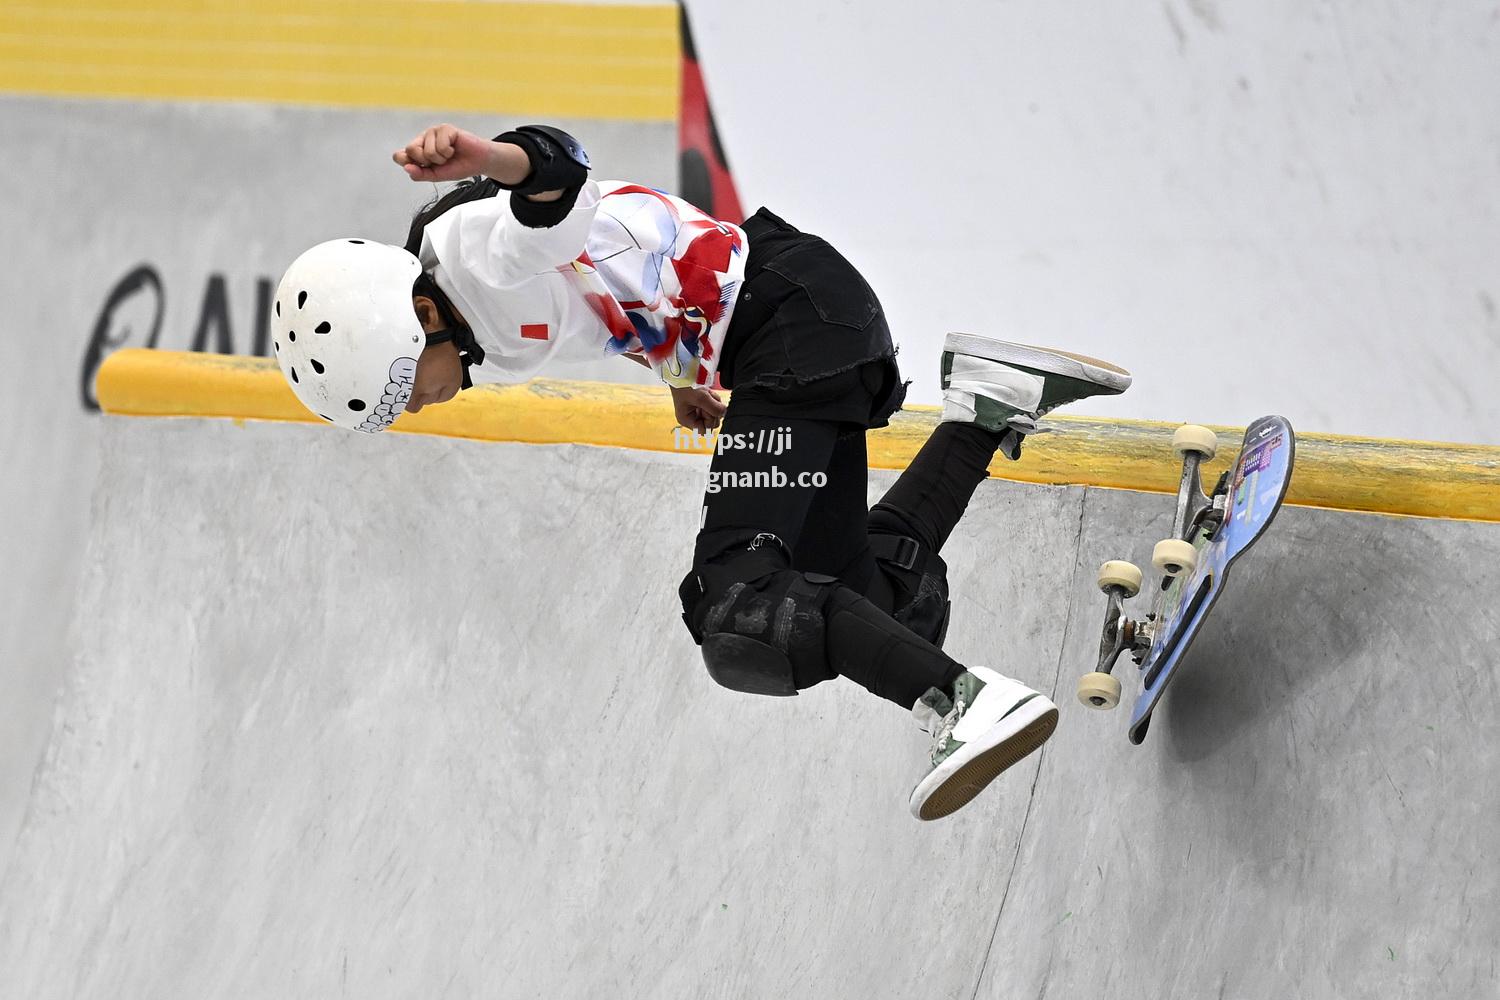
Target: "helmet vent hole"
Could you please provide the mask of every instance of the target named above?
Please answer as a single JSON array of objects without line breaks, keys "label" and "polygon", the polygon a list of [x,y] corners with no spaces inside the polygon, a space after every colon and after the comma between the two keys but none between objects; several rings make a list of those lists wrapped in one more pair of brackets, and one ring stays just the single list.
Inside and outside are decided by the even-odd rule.
[{"label": "helmet vent hole", "polygon": [[365,242],[364,240],[354,239],[350,239],[348,242],[359,245],[363,245]]},{"label": "helmet vent hole", "polygon": [[330,422],[334,422],[332,418],[326,415],[322,414],[318,414],[323,420]]},{"label": "helmet vent hole", "polygon": [[358,399],[351,399],[348,403],[349,408],[354,411],[359,412],[366,410],[366,405],[365,401]]},{"label": "helmet vent hole", "polygon": [[320,334],[328,334],[331,330],[331,324],[325,320],[315,328],[315,333]]},{"label": "helmet vent hole", "polygon": [[325,366],[315,359],[311,359],[311,364],[316,373],[320,375],[325,374]]},{"label": "helmet vent hole", "polygon": [[294,383],[301,383],[295,368],[291,368],[290,371],[291,377]]},{"label": "helmet vent hole", "polygon": [[281,314],[279,299],[275,304],[275,313],[278,318]]},{"label": "helmet vent hole", "polygon": [[279,353],[280,348],[279,341],[273,341],[273,346],[275,351]]},{"label": "helmet vent hole", "polygon": [[295,331],[289,331],[289,339],[292,343],[296,341],[296,335]]},{"label": "helmet vent hole", "polygon": [[299,291],[298,302],[298,308],[301,309],[305,304],[308,294],[305,290],[300,292]]}]

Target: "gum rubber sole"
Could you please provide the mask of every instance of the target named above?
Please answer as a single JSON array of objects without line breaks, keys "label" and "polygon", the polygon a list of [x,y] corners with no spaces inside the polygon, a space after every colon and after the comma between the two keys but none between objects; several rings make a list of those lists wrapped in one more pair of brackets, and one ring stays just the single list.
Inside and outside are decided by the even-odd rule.
[{"label": "gum rubber sole", "polygon": [[1059,715],[1057,707],[1052,707],[1035,721],[1009,739],[983,752],[961,767],[929,796],[920,809],[918,816],[921,820],[935,820],[946,816],[960,809],[980,793],[1000,774],[1032,753],[1048,740],[1057,726]]}]

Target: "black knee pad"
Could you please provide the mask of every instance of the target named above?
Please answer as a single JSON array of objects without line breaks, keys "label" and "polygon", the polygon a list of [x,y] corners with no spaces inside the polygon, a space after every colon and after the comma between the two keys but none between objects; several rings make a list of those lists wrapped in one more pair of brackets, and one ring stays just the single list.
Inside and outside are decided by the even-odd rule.
[{"label": "black knee pad", "polygon": [[945,563],[939,555],[909,536],[877,533],[869,536],[878,569],[890,589],[891,614],[894,619],[933,645],[941,647],[945,639],[951,610]]},{"label": "black knee pad", "polygon": [[721,686],[745,693],[773,696],[795,696],[797,692],[795,670],[788,656],[760,639],[729,633],[715,633],[706,636],[702,645],[702,656],[710,677]]},{"label": "black knee pad", "polygon": [[726,563],[699,567],[687,575],[679,589],[686,624],[700,646],[709,675],[722,686],[747,693],[788,696],[827,678],[824,605],[836,578],[815,574],[803,574],[784,567],[785,560],[752,552]]}]

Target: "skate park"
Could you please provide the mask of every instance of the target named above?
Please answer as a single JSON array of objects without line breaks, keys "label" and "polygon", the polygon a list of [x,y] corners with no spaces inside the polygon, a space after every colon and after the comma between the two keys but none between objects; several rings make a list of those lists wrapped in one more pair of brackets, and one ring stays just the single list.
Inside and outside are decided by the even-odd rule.
[{"label": "skate park", "polygon": [[[1067,175],[1079,214],[1047,220],[1009,209],[999,288],[902,305],[904,256],[840,203],[882,183],[799,186],[771,171],[726,33],[749,28],[730,13],[693,9],[726,143],[766,202],[845,238],[911,332],[901,355],[917,400],[874,448],[873,499],[933,425],[932,330],[1022,327],[1124,363],[1138,374],[1132,393],[1093,414],[1066,418],[984,486],[949,553],[956,601],[950,651],[1006,669],[1052,695],[1064,713],[1055,739],[955,817],[919,825],[904,810],[927,743],[909,717],[833,681],[789,700],[760,700],[715,688],[683,634],[673,591],[686,554],[629,516],[653,508],[694,521],[705,460],[673,451],[665,400],[614,370],[476,392],[404,433],[349,440],[303,422],[254,345],[258,288],[302,244],[343,231],[392,234],[391,182],[356,166],[331,187],[297,183],[433,118],[430,110],[201,103],[7,88],[6,118],[80,156],[117,120],[129,172],[105,198],[76,166],[43,179],[11,163],[7,211],[25,229],[51,232],[69,267],[24,263],[10,274],[12,341],[28,337],[42,368],[11,366],[3,380],[17,418],[3,437],[8,561],[0,655],[8,681],[0,846],[0,995],[31,996],[1227,996],[1489,996],[1496,990],[1500,876],[1484,845],[1500,808],[1495,769],[1497,473],[1491,259],[1494,199],[1475,179],[1494,130],[1474,132],[1454,95],[1484,92],[1485,35],[1440,21],[1416,64],[1446,63],[1411,101],[1380,102],[1368,83],[1399,59],[1373,40],[1418,12],[1244,22],[1214,5],[1171,4],[1152,31],[1198,75],[1236,46],[1291,36],[1320,57],[1348,45],[1332,89],[1275,65],[1224,68],[1225,134],[1292,135],[1276,211],[1259,221],[1231,140],[1197,181],[1180,175],[1182,150],[1110,151],[1140,178],[1156,158],[1179,187],[1140,197],[1234,234],[1224,242],[1146,231],[1173,276],[1156,286],[1112,254],[1114,180]],[[1291,503],[1246,563],[1141,748],[1125,742],[1125,710],[1089,712],[1071,694],[1098,654],[1100,561],[1146,558],[1171,519],[1171,427],[1190,419],[1233,433],[1260,412],[1286,412],[1302,447]],[[541,108],[590,137],[611,168],[670,187],[676,122]],[[1209,378],[1181,344],[1202,326],[1238,345],[1263,334],[1296,365],[1235,364],[1233,377]],[[235,160],[318,129],[335,138],[306,171],[265,165],[232,192],[201,177],[247,177]],[[1082,130],[1050,132],[1045,94],[1003,109],[1039,153],[1090,148]],[[917,236],[918,257],[982,236],[976,229]],[[1171,107],[1145,125],[1207,127],[1209,112]],[[1421,122],[1431,155],[1379,158]],[[1311,93],[1300,120],[1275,121],[1256,100],[1283,108]],[[101,335],[102,305],[123,286],[136,289]],[[1145,103],[1165,81],[1136,79],[1121,91]],[[150,280],[125,281],[143,263],[160,277],[156,327]],[[297,220],[245,241],[268,211]],[[1445,351],[1412,353],[1416,332],[1444,338]],[[106,412],[80,408],[81,382]]]},{"label": "skate park", "polygon": [[[1101,600],[1092,576],[1103,558],[1136,552],[1171,519],[1171,496],[1138,490],[991,480],[950,548],[956,606],[948,648],[999,662],[1063,707],[1059,736],[961,813],[934,824],[912,823],[903,803],[923,744],[909,717],[830,682],[792,699],[762,699],[714,687],[690,644],[676,642],[675,593],[641,581],[669,577],[685,553],[631,527],[635,505],[692,517],[701,460],[671,452],[667,423],[611,419],[663,408],[648,390],[561,382],[488,390],[462,403],[489,416],[428,411],[419,432],[350,443],[303,419],[269,362],[139,351],[112,356],[100,378],[104,407],[157,415],[109,417],[80,603],[79,648],[0,899],[0,950],[23,995],[487,995],[1123,995],[1417,995],[1438,986],[1455,996],[1481,996],[1492,981],[1497,880],[1476,842],[1500,804],[1487,750],[1500,734],[1483,706],[1495,698],[1495,521],[1289,506],[1245,565],[1141,748],[1125,742],[1123,714],[1088,711],[1071,692],[1096,655]],[[1362,467],[1373,478],[1438,458],[1453,472],[1443,502],[1495,506],[1495,449],[1411,446]],[[470,441],[447,435],[486,426],[587,440],[586,428],[653,427],[634,446]],[[1089,421],[1059,422],[1036,446],[1039,470],[1090,447]],[[1358,443],[1304,436],[1301,480],[1317,489],[1320,454]],[[1131,427],[1171,479],[1170,427]],[[907,414],[884,442],[894,460],[933,412]],[[238,416],[187,415],[207,398]],[[392,487],[411,477],[428,485],[419,498]],[[580,421],[570,427],[545,415],[562,404]],[[632,559],[599,561],[589,554],[621,547]]]}]

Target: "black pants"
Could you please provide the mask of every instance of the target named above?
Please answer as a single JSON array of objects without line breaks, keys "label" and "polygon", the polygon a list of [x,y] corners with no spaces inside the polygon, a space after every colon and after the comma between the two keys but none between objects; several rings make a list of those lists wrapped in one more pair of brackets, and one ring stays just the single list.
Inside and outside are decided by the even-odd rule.
[{"label": "black pants", "polygon": [[[804,688],[842,674],[907,709],[930,687],[947,688],[964,668],[940,649],[947,599],[940,552],[986,472],[998,444],[997,437],[970,424],[942,423],[880,502],[867,509],[868,473],[865,431],[886,423],[904,396],[889,332],[877,299],[856,270],[823,240],[797,231],[763,209],[744,224],[751,243],[746,282],[726,342],[720,377],[734,392],[720,431],[721,446],[712,462],[693,568],[743,566],[746,580],[766,571],[766,547],[756,540],[771,534],[785,570],[838,578],[836,584],[820,584],[821,646],[818,655],[798,659],[794,686]],[[691,627],[696,609],[686,581],[683,604]]]}]

